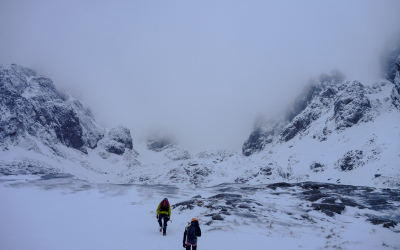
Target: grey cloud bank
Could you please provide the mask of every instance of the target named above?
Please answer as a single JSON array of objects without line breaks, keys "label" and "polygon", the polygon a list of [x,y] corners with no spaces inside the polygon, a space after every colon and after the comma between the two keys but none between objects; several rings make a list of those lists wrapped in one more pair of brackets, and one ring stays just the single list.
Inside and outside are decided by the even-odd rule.
[{"label": "grey cloud bank", "polygon": [[253,1],[249,2],[231,1],[204,1],[200,2],[178,1],[129,2],[93,1],[1,1],[0,6],[0,63],[15,63],[32,68],[53,79],[55,85],[63,88],[81,100],[92,109],[97,121],[109,128],[122,124],[130,128],[132,136],[137,141],[156,131],[173,135],[181,145],[194,153],[204,150],[223,148],[240,152],[243,143],[251,132],[254,120],[260,114],[271,116],[281,115],[308,82],[309,78],[338,69],[350,80],[356,79],[365,84],[372,84],[380,75],[380,54],[386,43],[399,31],[400,17],[398,13],[400,1]]}]

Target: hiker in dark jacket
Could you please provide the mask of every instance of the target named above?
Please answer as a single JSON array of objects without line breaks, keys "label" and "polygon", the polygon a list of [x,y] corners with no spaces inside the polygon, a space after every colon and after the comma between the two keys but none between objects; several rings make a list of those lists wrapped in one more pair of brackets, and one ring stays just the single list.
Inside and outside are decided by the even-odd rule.
[{"label": "hiker in dark jacket", "polygon": [[195,218],[193,218],[191,222],[185,228],[183,239],[183,247],[187,249],[185,250],[190,250],[192,246],[192,250],[196,250],[197,248],[197,237],[201,237],[201,229],[200,229],[198,220]]},{"label": "hiker in dark jacket", "polygon": [[[166,235],[167,223],[171,216],[171,208],[167,198],[164,198],[160,203],[158,206],[156,216],[157,217],[160,228],[160,233],[162,229],[164,237]],[[162,219],[164,222],[164,224],[162,224]]]}]

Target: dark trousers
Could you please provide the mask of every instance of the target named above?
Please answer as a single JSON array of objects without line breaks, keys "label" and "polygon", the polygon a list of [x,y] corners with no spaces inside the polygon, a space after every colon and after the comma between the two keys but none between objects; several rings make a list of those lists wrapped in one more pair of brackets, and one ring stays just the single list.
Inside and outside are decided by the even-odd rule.
[{"label": "dark trousers", "polygon": [[186,248],[186,250],[190,250],[192,246],[192,250],[197,250],[197,246],[198,245],[194,246],[187,245]]},{"label": "dark trousers", "polygon": [[[160,228],[161,227],[163,227],[163,231],[166,232],[167,223],[169,219],[168,215],[164,214],[159,214],[158,220]],[[162,219],[164,223],[164,225],[162,225],[162,224]]]}]

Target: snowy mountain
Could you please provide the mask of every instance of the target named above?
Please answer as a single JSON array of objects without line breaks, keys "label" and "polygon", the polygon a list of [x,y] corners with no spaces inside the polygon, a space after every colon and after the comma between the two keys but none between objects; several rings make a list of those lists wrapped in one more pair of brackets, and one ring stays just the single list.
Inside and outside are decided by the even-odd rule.
[{"label": "snowy mountain", "polygon": [[13,65],[0,65],[0,93],[1,97],[0,110],[0,173],[8,175],[13,174],[39,174],[59,172],[71,173],[84,178],[93,178],[93,176],[108,174],[116,169],[129,167],[140,164],[136,159],[139,154],[132,148],[132,140],[129,129],[119,126],[110,130],[105,129],[96,123],[90,110],[86,108],[77,100],[55,87],[51,79],[41,75],[30,69],[13,64]]},{"label": "snowy mountain", "polygon": [[243,154],[223,150],[203,152],[189,159],[166,163],[157,167],[156,174],[143,165],[140,170],[124,171],[121,176],[124,183],[170,184],[180,186],[210,186],[222,183],[238,183],[255,184],[281,182],[320,181],[326,182],[370,186],[399,187],[400,175],[400,137],[399,133],[400,115],[394,93],[397,89],[397,81],[392,82],[386,79],[382,79],[370,87],[356,81],[346,81],[345,76],[338,71],[332,71],[330,75],[322,74],[317,81],[310,82],[295,101],[293,106],[281,120],[257,119],[254,126],[254,130],[243,146]]},{"label": "snowy mountain", "polygon": [[317,81],[310,81],[301,94],[296,98],[292,107],[282,118],[277,120],[261,118],[256,120],[253,131],[243,145],[242,154],[225,150],[208,151],[192,156],[169,137],[148,138],[146,142],[138,143],[134,150],[130,129],[121,126],[108,130],[96,123],[90,111],[77,100],[55,87],[50,79],[39,75],[35,71],[16,65],[0,65],[1,106],[0,111],[0,173],[7,175],[17,174],[70,173],[80,178],[98,182],[161,184],[202,187],[224,183],[238,183],[257,184],[283,181],[287,182],[316,181],[372,186],[399,187],[400,175],[400,137],[399,133],[400,117],[400,55],[398,50],[394,50],[398,55],[391,54],[385,77],[372,86],[366,86],[357,81],[347,81],[344,75],[335,69],[330,75],[322,74]]}]

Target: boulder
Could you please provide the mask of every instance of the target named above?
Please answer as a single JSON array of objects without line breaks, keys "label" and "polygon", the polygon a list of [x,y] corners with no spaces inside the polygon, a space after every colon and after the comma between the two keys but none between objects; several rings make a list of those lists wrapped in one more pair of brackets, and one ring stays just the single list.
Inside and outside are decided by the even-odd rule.
[{"label": "boulder", "polygon": [[133,147],[132,143],[132,139],[131,135],[130,130],[126,127],[120,125],[116,127],[110,130],[110,131],[108,134],[108,138],[115,141],[123,144],[125,148],[127,148],[132,149]]},{"label": "boulder", "polygon": [[221,221],[225,219],[219,214],[217,214],[212,216],[212,220],[221,220]]},{"label": "boulder", "polygon": [[345,206],[341,204],[321,204],[313,203],[312,206],[314,209],[315,210],[320,210],[326,214],[331,217],[333,216],[333,213],[340,214],[345,208]]},{"label": "boulder", "polygon": [[312,162],[311,166],[310,164],[310,168],[313,172],[317,172],[316,173],[325,171],[327,167],[324,164],[316,162]]}]

